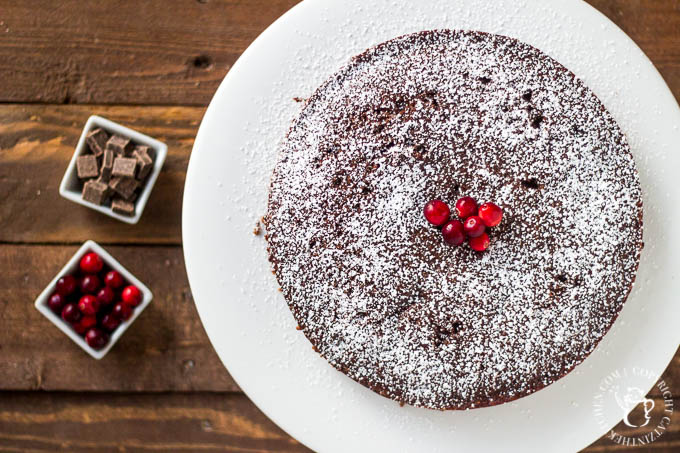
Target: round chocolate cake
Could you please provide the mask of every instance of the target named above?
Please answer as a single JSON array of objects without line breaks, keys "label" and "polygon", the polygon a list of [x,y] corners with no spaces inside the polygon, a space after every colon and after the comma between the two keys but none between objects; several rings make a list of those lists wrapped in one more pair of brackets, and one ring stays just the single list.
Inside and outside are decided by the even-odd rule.
[{"label": "round chocolate cake", "polygon": [[[337,369],[376,392],[400,402],[435,409],[462,409],[503,403],[537,391],[565,375],[589,355],[613,323],[632,287],[642,245],[642,208],[640,184],[632,156],[623,133],[595,95],[566,68],[534,47],[506,37],[476,31],[425,31],[393,39],[363,52],[326,82],[309,98],[283,143],[272,179],[266,223],[270,258],[281,289],[297,322],[315,349]],[[435,198],[452,204],[463,195],[494,202],[504,210],[501,224],[489,231],[491,246],[480,254],[466,245],[451,247],[423,216],[423,205]]]}]

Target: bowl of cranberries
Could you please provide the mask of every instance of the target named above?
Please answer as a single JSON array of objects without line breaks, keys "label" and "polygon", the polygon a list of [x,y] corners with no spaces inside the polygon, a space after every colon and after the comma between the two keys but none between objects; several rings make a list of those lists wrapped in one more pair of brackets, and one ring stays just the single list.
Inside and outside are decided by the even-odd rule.
[{"label": "bowl of cranberries", "polygon": [[93,241],[86,241],[35,301],[36,308],[46,317],[96,360],[103,358],[129,326],[149,304],[153,297],[151,291],[128,271],[106,251]]}]

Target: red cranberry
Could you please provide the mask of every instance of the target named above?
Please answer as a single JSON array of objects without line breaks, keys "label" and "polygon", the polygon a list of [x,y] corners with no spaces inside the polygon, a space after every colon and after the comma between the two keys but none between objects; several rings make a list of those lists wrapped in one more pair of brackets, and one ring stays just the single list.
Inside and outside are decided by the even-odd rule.
[{"label": "red cranberry", "polygon": [[93,327],[86,332],[85,339],[88,345],[94,349],[101,349],[107,344],[109,340],[109,336],[103,330],[96,327]]},{"label": "red cranberry", "polygon": [[95,326],[97,324],[97,320],[96,316],[84,316],[79,323],[79,324],[88,328]]},{"label": "red cranberry", "polygon": [[64,297],[57,292],[52,294],[48,300],[47,304],[50,309],[57,314],[60,313],[66,301]]},{"label": "red cranberry", "polygon": [[56,292],[63,296],[67,296],[71,294],[75,291],[77,286],[77,282],[75,278],[71,275],[65,275],[57,280],[56,287]]},{"label": "red cranberry", "polygon": [[109,286],[104,286],[98,292],[96,297],[101,307],[106,306],[112,303],[114,299],[115,295],[113,290]]},{"label": "red cranberry", "polygon": [[483,204],[479,208],[479,216],[487,227],[494,227],[498,225],[501,221],[502,217],[502,211],[500,207],[493,203],[488,202]]},{"label": "red cranberry", "polygon": [[482,233],[481,235],[470,239],[469,244],[472,249],[479,252],[485,251],[489,246],[490,242],[489,237],[487,233]]},{"label": "red cranberry", "polygon": [[456,220],[451,220],[442,227],[442,234],[445,242],[449,244],[458,246],[464,242],[465,238],[463,225],[460,221]]},{"label": "red cranberry", "polygon": [[97,320],[95,316],[84,316],[80,321],[73,324],[73,328],[78,334],[82,335],[90,328],[96,325]]},{"label": "red cranberry", "polygon": [[128,320],[132,315],[133,311],[132,307],[122,302],[117,302],[114,306],[112,310],[112,315],[123,321]]},{"label": "red cranberry", "polygon": [[111,314],[106,314],[103,318],[101,322],[101,326],[105,329],[110,332],[112,332],[119,326],[121,321],[116,317]]},{"label": "red cranberry", "polygon": [[83,314],[91,316],[96,314],[98,312],[100,307],[100,303],[96,297],[88,294],[81,297],[78,304],[78,307]]},{"label": "red cranberry", "polygon": [[87,328],[81,325],[80,322],[77,322],[71,325],[71,326],[79,335],[83,335],[87,330]]},{"label": "red cranberry", "polygon": [[477,214],[477,204],[475,200],[471,197],[463,197],[458,200],[455,207],[460,218],[466,219],[468,217]]},{"label": "red cranberry", "polygon": [[483,234],[485,230],[485,226],[480,217],[478,216],[470,216],[465,220],[464,225],[464,230],[468,237],[473,238],[478,237]]},{"label": "red cranberry", "polygon": [[91,274],[95,274],[101,271],[104,264],[101,258],[95,252],[91,252],[84,255],[81,259],[80,264],[80,268],[84,273]]},{"label": "red cranberry", "polygon": [[95,294],[100,286],[100,282],[99,278],[95,275],[85,275],[81,280],[80,284],[80,288],[83,294]]},{"label": "red cranberry", "polygon": [[61,313],[61,316],[63,320],[71,324],[73,324],[77,322],[81,319],[82,315],[75,303],[69,303],[64,306]]},{"label": "red cranberry", "polygon": [[122,292],[121,296],[124,303],[130,306],[135,307],[141,303],[142,299],[142,295],[139,289],[135,286],[130,285],[125,288]]},{"label": "red cranberry", "polygon": [[439,200],[431,200],[425,205],[424,210],[424,214],[427,221],[433,225],[438,226],[443,225],[449,218],[450,214],[450,210],[447,204]]},{"label": "red cranberry", "polygon": [[122,275],[118,271],[112,270],[105,275],[105,285],[111,288],[115,289],[121,287],[124,283]]}]

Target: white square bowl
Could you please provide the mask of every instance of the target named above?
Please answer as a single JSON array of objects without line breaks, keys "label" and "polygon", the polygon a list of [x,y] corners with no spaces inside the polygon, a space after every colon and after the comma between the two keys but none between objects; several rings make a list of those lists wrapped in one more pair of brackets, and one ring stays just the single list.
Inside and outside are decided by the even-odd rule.
[{"label": "white square bowl", "polygon": [[[61,196],[74,202],[90,208],[130,224],[136,224],[140,218],[163,165],[167,154],[167,145],[157,140],[109,120],[93,114],[87,121],[79,140],[74,154],[68,166],[60,185],[59,192]],[[125,216],[112,211],[111,206],[94,204],[82,198],[82,183],[77,176],[76,167],[76,158],[86,152],[86,135],[95,128],[102,128],[110,134],[118,134],[128,138],[137,144],[146,145],[153,149],[155,154],[153,168],[144,185],[141,192],[135,202],[135,211],[133,216]]]},{"label": "white square bowl", "polygon": [[[147,287],[126,269],[104,249],[92,240],[87,240],[79,249],[42,292],[35,301],[35,307],[41,313],[92,357],[99,360],[104,357],[128,328],[151,302],[153,295]],[[73,328],[50,309],[46,303],[55,290],[57,280],[64,275],[74,273],[78,270],[80,258],[89,252],[96,252],[110,268],[119,272],[127,282],[138,287],[143,297],[142,302],[136,307],[130,319],[123,321],[110,337],[109,343],[102,350],[96,350],[89,346],[83,337],[77,334]]]}]

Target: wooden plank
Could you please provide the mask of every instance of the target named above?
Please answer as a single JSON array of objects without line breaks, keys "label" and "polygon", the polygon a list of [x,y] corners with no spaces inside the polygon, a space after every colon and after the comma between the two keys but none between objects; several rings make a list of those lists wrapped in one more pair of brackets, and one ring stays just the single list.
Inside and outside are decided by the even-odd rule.
[{"label": "wooden plank", "polygon": [[[0,389],[35,390],[161,391],[238,391],[237,387],[217,357],[203,329],[194,306],[183,263],[182,250],[178,247],[116,246],[106,247],[116,258],[151,289],[155,300],[102,361],[94,361],[36,311],[31,303],[76,250],[75,246],[0,245],[0,289],[0,319],[4,320],[0,333]],[[662,377],[673,390],[680,384],[680,350]],[[660,396],[656,388],[649,395]]]},{"label": "wooden plank", "polygon": [[680,101],[680,0],[651,1],[647,0],[585,0],[600,11],[627,33],[646,54],[657,68],[669,86],[676,98]]},{"label": "wooden plank", "polygon": [[[83,394],[66,393],[9,392],[0,394],[0,451],[35,452],[54,451],[60,449],[75,452],[162,451],[227,451],[288,452],[309,451],[274,425],[244,395],[213,393],[138,394],[105,393]],[[677,452],[680,447],[680,424],[671,422],[668,431],[651,445],[639,447],[617,445],[605,436],[581,452],[585,453],[644,452],[666,453]],[[621,423],[614,429],[625,434],[635,433]],[[662,404],[662,400],[656,399],[655,404]]]},{"label": "wooden plank", "polygon": [[[92,2],[69,0],[56,3],[46,0],[27,0],[4,5],[0,25],[0,102],[101,103],[206,105],[228,69],[257,35],[299,0],[204,0],[177,2],[170,6],[168,0],[149,0],[142,2],[115,0]],[[612,0],[590,0],[591,4],[606,14],[635,40],[658,67],[676,96],[680,98],[680,1]]]},{"label": "wooden plank", "polygon": [[229,68],[253,40],[272,22],[299,0],[189,0],[183,1],[155,0],[135,1],[113,0],[86,2],[78,0],[26,0],[19,2],[4,2],[0,19],[0,102],[14,102],[206,105]]},{"label": "wooden plank", "polygon": [[33,307],[33,301],[76,250],[77,246],[32,246],[0,245],[0,319],[2,323],[0,334],[0,390],[132,391],[235,391],[239,390],[216,355],[200,323],[191,295],[184,267],[181,247],[105,247],[109,252],[150,288],[155,298],[104,359],[97,361],[91,358]]},{"label": "wooden plank", "polygon": [[291,438],[269,420],[244,395],[203,393],[183,394],[89,394],[22,392],[0,393],[0,452],[48,452],[59,451],[100,453],[129,451],[216,452],[305,452],[309,450]]},{"label": "wooden plank", "polygon": [[[194,137],[203,114],[204,108],[175,107],[13,105],[0,105],[0,242],[80,243],[88,239],[110,243],[181,244],[180,224],[184,179]],[[58,188],[87,118],[92,114],[99,114],[163,141],[168,145],[169,151],[165,164],[138,225],[127,225],[109,217],[60,197]]]}]

